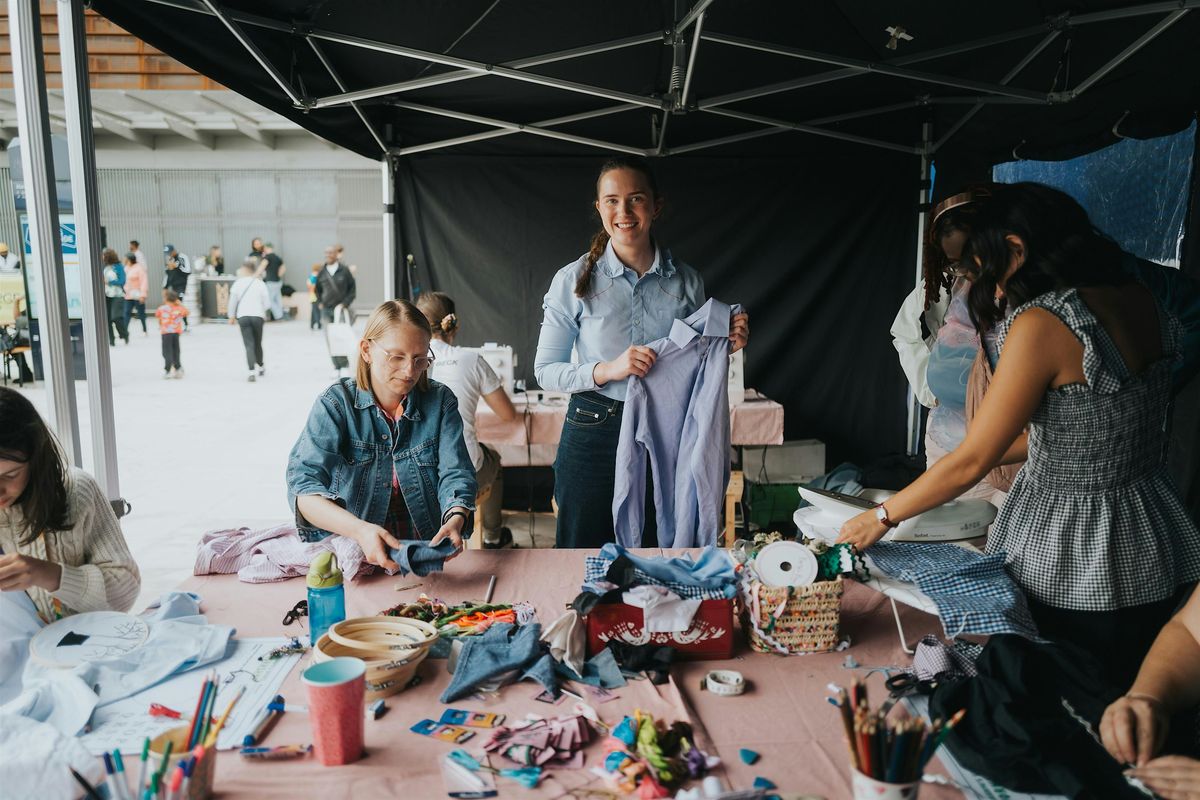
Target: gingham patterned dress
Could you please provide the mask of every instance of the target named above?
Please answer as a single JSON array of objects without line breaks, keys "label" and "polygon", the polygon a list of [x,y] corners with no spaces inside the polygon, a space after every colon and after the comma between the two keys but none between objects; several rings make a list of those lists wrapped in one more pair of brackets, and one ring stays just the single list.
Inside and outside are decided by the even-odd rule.
[{"label": "gingham patterned dress", "polygon": [[1045,604],[1069,610],[1106,611],[1160,601],[1173,595],[1179,586],[1200,579],[1200,532],[1185,512],[1164,465],[1165,424],[1171,381],[1171,365],[1179,357],[1179,321],[1159,307],[1163,357],[1137,376],[1130,374],[1116,345],[1074,289],[1047,293],[1019,308],[1000,328],[1001,349],[1014,319],[1025,310],[1036,307],[1053,312],[1078,337],[1084,347],[1083,368],[1086,381],[1049,390],[1031,418],[1027,458],[989,534],[987,552],[1007,554],[1005,566],[1029,596]]}]

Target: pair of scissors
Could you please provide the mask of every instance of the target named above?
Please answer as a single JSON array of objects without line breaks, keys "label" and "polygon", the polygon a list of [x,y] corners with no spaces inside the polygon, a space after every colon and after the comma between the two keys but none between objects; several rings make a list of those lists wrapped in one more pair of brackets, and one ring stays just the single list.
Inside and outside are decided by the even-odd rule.
[{"label": "pair of scissors", "polygon": [[915,674],[907,672],[901,672],[885,679],[885,685],[889,693],[889,697],[882,705],[879,712],[881,716],[885,716],[900,699],[914,695],[929,695],[938,685],[937,680],[927,680],[919,679]]}]

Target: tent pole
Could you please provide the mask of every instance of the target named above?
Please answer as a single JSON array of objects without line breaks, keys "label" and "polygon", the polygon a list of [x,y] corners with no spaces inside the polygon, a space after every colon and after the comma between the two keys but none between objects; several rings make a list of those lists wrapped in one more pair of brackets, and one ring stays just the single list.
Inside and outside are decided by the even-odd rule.
[{"label": "tent pole", "polygon": [[301,99],[282,75],[270,62],[261,51],[246,35],[234,21],[228,18],[221,8],[212,0],[201,0],[212,14],[220,21],[251,56],[268,74],[271,78],[295,105],[301,105]]},{"label": "tent pole", "polygon": [[501,128],[515,132],[522,132],[549,138],[642,156],[652,156],[653,151],[586,137],[577,136],[528,125],[519,124],[487,117],[401,101],[392,101],[391,105],[403,109],[472,122],[478,124]]},{"label": "tent pole", "polygon": [[1070,93],[1071,98],[1077,97],[1103,78],[1107,74],[1134,55],[1162,33],[1186,15],[1189,12],[1185,9],[1175,11],[1167,16],[1133,42],[1120,53],[1073,89]]},{"label": "tent pole", "polygon": [[59,43],[62,61],[62,77],[77,251],[79,256],[83,311],[83,327],[94,472],[100,487],[111,501],[120,498],[110,355],[106,340],[109,333],[107,298],[104,293],[99,255],[101,251],[96,161],[83,10],[83,0],[58,0],[57,11]]},{"label": "tent pole", "polygon": [[[923,262],[923,246],[927,236],[926,230],[931,193],[932,123],[924,122],[922,129],[922,141],[920,171],[920,186],[918,199],[915,286],[920,287],[924,277]],[[908,392],[907,442],[906,452],[910,456],[915,456],[920,452],[921,437],[922,407],[911,385]]]},{"label": "tent pole", "polygon": [[386,152],[381,162],[381,178],[383,217],[384,289],[384,300],[397,299],[395,278],[397,269],[396,248],[396,222],[394,157]]},{"label": "tent pole", "polygon": [[49,421],[71,464],[82,466],[78,412],[74,381],[74,360],[71,346],[60,227],[48,112],[39,3],[28,0],[9,0],[8,7],[13,76],[20,140],[20,154],[26,202],[31,252],[37,259],[40,271],[39,326],[45,378],[47,385]]},{"label": "tent pole", "polygon": [[903,145],[822,128],[801,123],[794,123],[756,115],[719,108],[702,109],[706,113],[754,122],[763,125],[846,141],[912,154],[920,153],[919,148],[909,145]]},{"label": "tent pole", "polygon": [[[457,70],[363,90],[352,91],[319,99],[319,102],[330,105],[389,94],[396,94],[439,85],[483,77],[487,74],[474,70]],[[522,59],[503,62],[501,66],[517,69],[525,69],[536,66],[563,61],[638,45],[661,42],[663,37],[660,31],[573,49],[549,53]]]},{"label": "tent pole", "polygon": [[[370,39],[321,30],[313,30],[307,35],[311,38],[391,54],[407,58],[461,68],[474,72],[573,92],[620,102],[631,103],[657,109],[664,108],[664,102],[658,99],[557,78],[529,73],[500,65],[493,65]],[[318,109],[347,102],[334,97],[321,98],[305,103],[303,108]],[[370,96],[392,94],[393,90],[386,86],[372,90],[363,90]],[[354,99],[364,99],[361,92]]]},{"label": "tent pole", "polygon": [[[505,128],[443,140],[389,150],[394,155],[407,155],[506,136],[523,131]],[[524,127],[546,128],[578,121],[606,116],[640,108],[632,104],[624,104],[563,117],[554,118],[533,123]]]},{"label": "tent pole", "polygon": [[[309,38],[305,38],[326,70],[339,88],[344,91],[345,85],[340,76],[317,43]],[[388,147],[379,134],[374,126],[369,122],[358,103],[352,101],[348,103],[360,119],[385,156],[388,151]]]}]

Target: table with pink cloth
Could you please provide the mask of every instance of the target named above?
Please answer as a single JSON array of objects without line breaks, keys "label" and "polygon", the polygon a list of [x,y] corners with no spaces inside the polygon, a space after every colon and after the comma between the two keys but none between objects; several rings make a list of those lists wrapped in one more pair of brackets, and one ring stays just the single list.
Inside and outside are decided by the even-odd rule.
[{"label": "table with pink cloth", "polygon": [[[476,412],[476,432],[478,441],[497,450],[504,466],[549,466],[553,463],[566,413],[569,396],[560,393],[535,392],[515,397],[514,402],[518,415],[516,420],[504,423],[481,399]],[[730,406],[731,424],[731,444],[735,446],[758,445],[777,445],[783,443],[784,417],[783,406],[750,388],[743,403]]]},{"label": "table with pink cloth", "polygon": [[[676,663],[670,682],[659,686],[638,679],[615,691],[619,699],[595,706],[610,725],[639,708],[666,722],[687,720],[696,728],[698,744],[725,761],[717,774],[735,788],[749,788],[757,775],[768,778],[782,790],[838,799],[849,797],[848,758],[837,710],[826,703],[826,683],[846,684],[865,671],[843,668],[847,654],[865,667],[908,665],[912,660],[902,652],[886,597],[850,581],[844,598],[842,631],[853,643],[845,652],[789,657],[750,652],[739,627],[734,660]],[[220,752],[215,787],[220,798],[430,798],[446,797],[438,761],[454,746],[409,732],[420,719],[438,719],[446,707],[437,700],[450,679],[445,660],[426,659],[419,667],[420,684],[386,700],[389,709],[380,720],[366,722],[366,758],[348,766],[324,768],[315,759],[269,762],[243,760],[234,750]],[[441,572],[424,578],[374,575],[346,585],[347,615],[368,616],[424,593],[452,602],[484,598],[489,576],[496,575],[495,602],[531,601],[544,626],[556,619],[579,591],[587,551],[573,550],[466,551]],[[200,594],[208,621],[236,626],[239,637],[302,634],[299,625],[282,626],[282,617],[307,591],[299,578],[270,584],[242,584],[235,575],[192,577],[180,588]],[[585,749],[585,770],[552,770],[536,790],[527,790],[506,779],[497,780],[501,797],[571,797],[573,788],[604,789],[603,782],[587,770],[603,760],[600,740]],[[571,713],[572,698],[554,707],[532,699],[541,689],[531,681],[507,686],[486,701],[468,698],[454,703],[454,707],[505,713],[510,721],[530,714],[551,715]],[[699,689],[704,674],[713,668],[736,669],[748,678],[749,688],[742,696],[719,697]],[[311,742],[307,714],[285,713],[263,743],[270,745]],[[904,606],[900,612],[910,636],[940,631],[937,618]],[[289,703],[305,703],[299,675],[308,658],[288,676],[280,691]],[[921,789],[924,800],[962,796],[954,790],[928,784]],[[885,694],[882,673],[867,678],[876,704]],[[759,752],[762,758],[751,767],[738,759],[739,747]],[[464,746],[477,751],[482,734]]]}]

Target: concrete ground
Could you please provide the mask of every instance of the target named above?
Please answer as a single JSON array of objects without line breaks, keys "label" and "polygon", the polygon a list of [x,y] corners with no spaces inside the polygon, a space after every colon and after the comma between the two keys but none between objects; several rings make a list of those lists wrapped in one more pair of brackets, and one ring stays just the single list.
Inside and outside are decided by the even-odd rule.
[{"label": "concrete ground", "polygon": [[[151,318],[147,337],[134,319],[130,342],[111,348],[120,489],[133,509],[121,526],[144,579],[138,609],[191,575],[196,545],[204,531],[241,526],[256,528],[275,525],[290,519],[284,480],[287,458],[317,395],[334,379],[322,332],[310,331],[306,321],[298,320],[267,324],[264,333],[265,376],[248,383],[239,330],[233,325],[213,323],[193,324],[180,343],[184,378],[164,381],[157,324]],[[555,522],[550,514],[533,514],[532,537],[528,512],[504,513],[518,546],[553,546]],[[88,407],[88,383],[76,382],[85,468],[93,472]],[[46,406],[45,384],[35,383],[23,390],[44,414]]]}]

